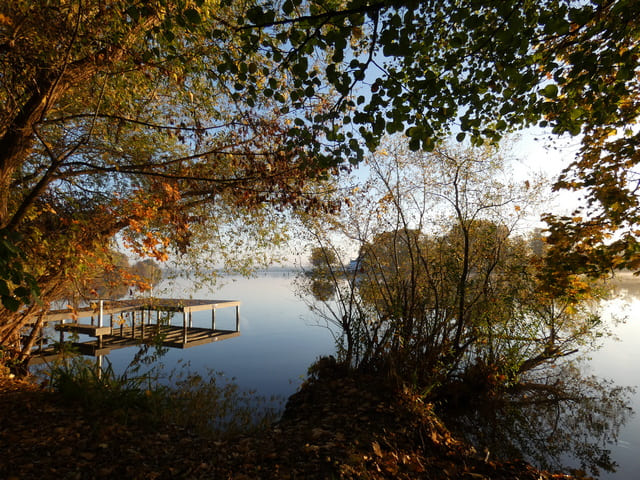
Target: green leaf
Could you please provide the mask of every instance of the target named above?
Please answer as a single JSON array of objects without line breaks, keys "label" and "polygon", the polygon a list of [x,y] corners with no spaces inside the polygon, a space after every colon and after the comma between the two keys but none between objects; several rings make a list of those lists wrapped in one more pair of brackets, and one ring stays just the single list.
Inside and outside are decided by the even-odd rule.
[{"label": "green leaf", "polygon": [[583,25],[587,23],[591,18],[593,14],[593,10],[587,6],[583,8],[571,8],[569,11],[569,20],[578,24]]},{"label": "green leaf", "polygon": [[246,16],[249,21],[254,24],[259,24],[264,16],[264,12],[263,9],[259,6],[254,6],[247,11]]},{"label": "green leaf", "polygon": [[18,300],[12,297],[8,296],[2,296],[2,303],[6,309],[10,311],[15,312],[20,308],[21,302]]},{"label": "green leaf", "polygon": [[125,13],[133,20],[137,22],[139,20],[140,16],[140,10],[134,5],[133,5],[126,9]]},{"label": "green leaf", "polygon": [[308,62],[306,57],[300,57],[300,58],[297,63],[293,65],[292,70],[293,73],[298,77],[305,78],[307,77],[308,67]]},{"label": "green leaf", "polygon": [[170,30],[164,30],[163,33],[164,38],[169,42],[172,42],[175,38],[175,37],[174,33]]},{"label": "green leaf", "polygon": [[547,85],[542,91],[542,94],[546,97],[550,99],[554,99],[557,97],[558,93],[558,86],[554,84],[549,84],[551,85]]},{"label": "green leaf", "polygon": [[7,284],[5,280],[0,279],[0,295],[4,297],[10,295],[10,291]]},{"label": "green leaf", "polygon": [[283,5],[282,8],[284,14],[287,15],[291,14],[292,13],[294,9],[294,5],[292,1],[290,0],[286,0]]},{"label": "green leaf", "polygon": [[196,25],[200,24],[202,21],[199,11],[193,8],[190,8],[184,11],[184,15],[189,23]]},{"label": "green leaf", "polygon": [[14,290],[14,295],[18,297],[23,299],[27,299],[29,298],[31,294],[31,290],[29,288],[22,286],[20,286]]}]

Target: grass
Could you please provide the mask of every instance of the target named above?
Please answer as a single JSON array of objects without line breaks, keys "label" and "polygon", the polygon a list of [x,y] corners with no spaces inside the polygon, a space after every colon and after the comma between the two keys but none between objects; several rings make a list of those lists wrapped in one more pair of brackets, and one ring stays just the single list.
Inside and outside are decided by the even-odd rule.
[{"label": "grass", "polygon": [[127,369],[121,375],[115,372],[109,361],[101,370],[91,362],[81,357],[72,357],[50,368],[50,385],[66,399],[82,406],[85,410],[98,417],[114,415],[123,423],[141,420],[150,425],[160,422],[178,425],[198,435],[220,439],[239,434],[253,433],[268,426],[279,417],[279,408],[273,406],[274,399],[267,399],[252,392],[241,391],[235,383],[226,381],[222,373],[210,371],[206,376],[190,373],[172,374],[166,383],[161,381],[153,369],[141,374],[137,368]]}]

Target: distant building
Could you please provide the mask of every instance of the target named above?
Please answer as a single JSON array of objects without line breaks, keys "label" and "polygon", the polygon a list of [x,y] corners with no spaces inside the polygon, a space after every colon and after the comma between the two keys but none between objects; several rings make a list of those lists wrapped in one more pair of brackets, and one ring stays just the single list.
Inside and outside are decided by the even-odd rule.
[{"label": "distant building", "polygon": [[350,272],[356,272],[358,269],[360,265],[360,259],[355,259],[357,260],[352,260],[350,261],[348,266],[347,267],[347,271]]}]

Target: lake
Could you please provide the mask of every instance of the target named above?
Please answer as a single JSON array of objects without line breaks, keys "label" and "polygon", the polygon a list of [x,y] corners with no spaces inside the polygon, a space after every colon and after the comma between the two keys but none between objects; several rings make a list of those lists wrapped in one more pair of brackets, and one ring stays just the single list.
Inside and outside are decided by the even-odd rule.
[{"label": "lake", "polygon": [[[261,274],[254,278],[228,278],[213,294],[207,290],[191,291],[188,283],[178,284],[158,296],[189,298],[210,298],[241,301],[240,314],[241,336],[183,350],[169,349],[161,360],[165,371],[188,369],[193,372],[205,373],[209,370],[221,372],[244,390],[251,390],[266,398],[277,396],[283,399],[295,392],[304,379],[308,367],[318,356],[332,354],[335,349],[331,332],[312,317],[307,306],[294,292],[295,272],[276,271]],[[640,384],[640,280],[626,277],[616,285],[620,296],[603,304],[603,316],[611,323],[613,316],[626,316],[627,321],[615,326],[614,331],[619,341],[610,338],[604,339],[602,349],[591,353],[582,366],[583,373],[611,379],[616,385],[633,386]],[[611,458],[618,466],[616,472],[601,472],[600,479],[634,479],[640,471],[640,418],[633,413],[620,430],[616,444],[605,438],[603,447],[611,450]],[[109,358],[116,371],[123,371],[136,353],[135,348],[114,351]],[[225,328],[225,322],[233,324],[235,311],[221,309],[217,315],[218,328]],[[210,324],[210,315],[207,311],[194,314],[194,326]],[[640,391],[630,395],[630,403],[635,411],[640,411]],[[575,463],[567,458],[567,464]]]},{"label": "lake", "polygon": [[[222,341],[184,349],[169,349],[161,360],[167,372],[176,367],[202,373],[212,370],[224,373],[225,378],[232,379],[243,390],[254,390],[260,395],[266,397],[276,396],[287,397],[295,392],[305,378],[308,367],[317,357],[334,353],[334,341],[329,330],[319,325],[307,315],[308,308],[293,292],[294,273],[289,271],[265,272],[254,278],[237,277],[224,279],[222,285],[213,293],[206,289],[198,291],[190,290],[186,281],[169,289],[158,288],[158,296],[178,298],[209,298],[241,301],[240,314],[240,336]],[[116,371],[122,371],[134,357],[137,348],[130,348],[115,351],[108,356]],[[216,310],[216,328],[232,329],[235,321],[235,308]],[[210,327],[211,319],[209,312],[195,312],[193,319],[194,326]]]},{"label": "lake", "polygon": [[[626,321],[614,327],[613,331],[616,337],[605,340],[601,349],[591,354],[584,371],[595,375],[613,380],[615,384],[625,386],[638,386],[640,382],[640,279],[629,276],[624,276],[616,282],[616,288],[619,298],[604,303],[603,316],[610,321],[615,317],[623,317]],[[616,445],[611,446],[613,460],[620,465],[615,473],[603,473],[600,478],[607,479],[629,479],[638,478],[640,466],[640,390],[638,387],[630,400],[634,413],[621,430]]]}]

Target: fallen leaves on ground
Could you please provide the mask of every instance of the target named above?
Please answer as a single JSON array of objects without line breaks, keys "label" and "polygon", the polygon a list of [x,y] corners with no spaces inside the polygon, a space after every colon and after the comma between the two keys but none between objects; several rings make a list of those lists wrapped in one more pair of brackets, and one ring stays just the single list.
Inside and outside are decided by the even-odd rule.
[{"label": "fallen leaves on ground", "polygon": [[354,479],[444,479],[542,480],[575,478],[564,475],[538,471],[523,461],[501,462],[487,461],[472,448],[454,438],[432,412],[431,406],[412,393],[381,385],[373,378],[358,376],[309,382],[290,398],[281,420],[266,431],[250,436],[239,436],[225,440],[204,438],[176,425],[149,423],[147,417],[131,414],[124,423],[123,416],[85,411],[80,406],[67,403],[56,393],[42,391],[26,381],[0,379],[0,451],[5,452],[0,461],[0,477],[10,479],[97,479],[120,478],[143,479],[320,479],[331,478]]}]

